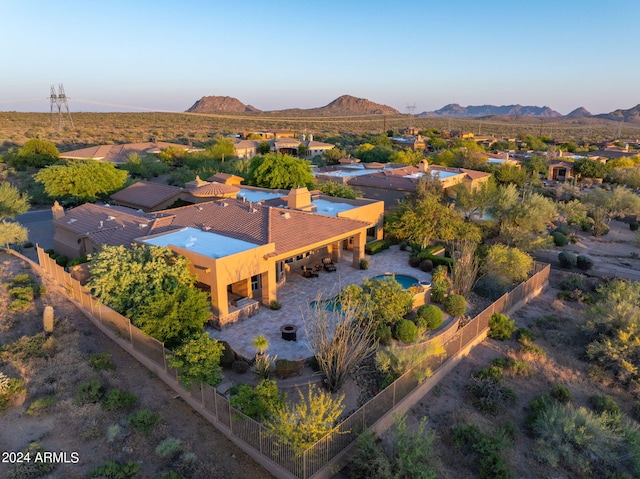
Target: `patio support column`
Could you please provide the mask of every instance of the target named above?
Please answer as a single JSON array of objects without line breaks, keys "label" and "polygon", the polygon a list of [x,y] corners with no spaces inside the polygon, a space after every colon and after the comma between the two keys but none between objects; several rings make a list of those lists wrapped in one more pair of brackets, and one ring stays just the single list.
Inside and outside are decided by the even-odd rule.
[{"label": "patio support column", "polygon": [[221,318],[229,314],[229,310],[227,289],[227,285],[221,281],[216,281],[211,287],[211,296],[213,309],[215,314],[220,318]]},{"label": "patio support column", "polygon": [[366,231],[363,231],[353,236],[353,264],[352,262],[354,268],[360,268],[360,260],[364,259],[364,254],[366,238]]},{"label": "patio support column", "polygon": [[270,302],[277,299],[276,277],[274,264],[270,263],[268,268],[266,272],[261,273],[262,292],[262,296],[261,298],[262,304],[268,306]]},{"label": "patio support column", "polygon": [[341,243],[339,240],[338,242],[332,243],[331,246],[331,257],[333,262],[336,263],[340,261],[341,257]]}]

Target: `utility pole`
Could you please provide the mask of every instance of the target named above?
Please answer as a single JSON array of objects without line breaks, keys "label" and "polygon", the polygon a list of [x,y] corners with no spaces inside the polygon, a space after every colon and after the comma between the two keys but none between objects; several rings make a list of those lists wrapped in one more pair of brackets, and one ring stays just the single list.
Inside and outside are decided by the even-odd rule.
[{"label": "utility pole", "polygon": [[411,126],[414,110],[415,112],[416,107],[415,103],[411,104],[407,104],[406,109],[408,114],[407,133],[409,133],[409,129],[410,129],[412,125]]}]

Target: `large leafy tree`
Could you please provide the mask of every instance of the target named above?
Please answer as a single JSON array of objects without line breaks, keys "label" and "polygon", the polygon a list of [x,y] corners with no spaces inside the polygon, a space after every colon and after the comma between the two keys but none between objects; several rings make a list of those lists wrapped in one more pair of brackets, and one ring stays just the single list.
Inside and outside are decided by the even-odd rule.
[{"label": "large leafy tree", "polygon": [[257,156],[252,159],[249,168],[249,181],[252,185],[275,189],[279,188],[288,189],[303,186],[311,186],[314,181],[309,161],[293,157],[289,155],[277,153],[269,153],[263,156]]},{"label": "large leafy tree", "polygon": [[222,343],[214,339],[210,338],[206,332],[201,332],[179,346],[172,354],[169,359],[169,365],[179,369],[179,378],[185,387],[190,388],[193,383],[205,383],[216,387],[222,380],[220,361],[224,348]]},{"label": "large leafy tree", "polygon": [[534,263],[533,258],[528,254],[518,249],[507,246],[503,244],[495,244],[490,247],[482,268],[483,273],[487,275],[501,280],[507,283],[526,280],[533,269]]},{"label": "large leafy tree", "polygon": [[233,141],[229,138],[219,138],[213,145],[207,148],[207,151],[211,157],[216,160],[226,160],[233,159],[235,154],[235,150]]},{"label": "large leafy tree", "polygon": [[29,208],[29,197],[7,182],[0,183],[0,244],[20,243],[27,240],[27,230],[19,224],[8,220],[13,219],[19,214],[26,212]]},{"label": "large leafy tree", "polygon": [[208,295],[194,288],[196,278],[190,273],[187,258],[175,254],[167,247],[134,246],[129,249],[122,246],[110,246],[106,245],[93,257],[90,266],[92,276],[88,284],[94,294],[113,309],[129,318],[144,331],[162,341],[166,341],[168,346],[172,346],[201,329],[208,318],[209,310]]},{"label": "large leafy tree", "polygon": [[124,185],[128,175],[127,171],[116,169],[114,164],[90,160],[84,161],[72,161],[42,169],[33,177],[39,182],[43,184],[48,195],[55,198],[67,198],[71,197],[86,201],[95,201],[99,196],[108,194],[118,190]]},{"label": "large leafy tree", "polygon": [[52,143],[41,139],[36,138],[28,141],[21,148],[7,156],[8,163],[15,168],[25,169],[30,167],[35,168],[41,168],[45,166],[53,164],[58,161],[59,156],[59,152],[56,146]]}]

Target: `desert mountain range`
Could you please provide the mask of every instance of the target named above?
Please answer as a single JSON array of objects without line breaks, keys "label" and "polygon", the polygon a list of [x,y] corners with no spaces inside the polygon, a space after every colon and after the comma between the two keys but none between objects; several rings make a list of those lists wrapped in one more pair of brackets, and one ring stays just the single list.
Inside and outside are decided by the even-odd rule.
[{"label": "desert mountain range", "polygon": [[[247,105],[235,98],[227,96],[205,96],[198,100],[186,111],[196,113],[264,113],[293,116],[346,116],[369,115],[400,115],[399,111],[389,106],[376,103],[369,100],[348,95],[344,95],[324,106],[308,109],[294,108],[281,110],[267,111],[260,110],[251,105]],[[449,104],[438,110],[421,113],[415,116],[432,117],[478,118],[496,116],[517,116],[541,118],[592,118],[640,124],[640,104],[627,110],[619,109],[609,113],[593,115],[583,107],[579,107],[565,116],[546,106],[507,105],[499,106],[492,105],[470,106],[464,107],[458,104]]]}]

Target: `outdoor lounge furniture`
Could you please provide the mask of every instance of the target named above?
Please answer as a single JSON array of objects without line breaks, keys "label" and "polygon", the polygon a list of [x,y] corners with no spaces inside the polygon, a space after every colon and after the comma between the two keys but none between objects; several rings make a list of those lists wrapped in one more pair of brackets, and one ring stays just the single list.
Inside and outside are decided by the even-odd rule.
[{"label": "outdoor lounge furniture", "polygon": [[330,257],[326,257],[322,259],[323,266],[325,270],[326,271],[331,272],[336,271],[336,268],[333,262]]},{"label": "outdoor lounge furniture", "polygon": [[304,278],[317,277],[320,276],[310,268],[306,266],[302,265],[301,268],[303,272],[302,274]]}]

